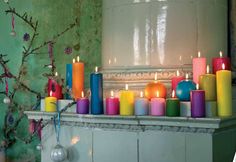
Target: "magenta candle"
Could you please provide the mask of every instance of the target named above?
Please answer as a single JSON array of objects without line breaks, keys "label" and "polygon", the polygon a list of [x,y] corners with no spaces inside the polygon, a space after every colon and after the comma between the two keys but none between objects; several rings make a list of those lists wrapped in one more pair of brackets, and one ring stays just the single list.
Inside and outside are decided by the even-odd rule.
[{"label": "magenta candle", "polygon": [[[192,90],[191,93],[191,117],[205,117],[205,92],[204,90]],[[198,85],[197,84],[197,89],[198,89]]]},{"label": "magenta candle", "polygon": [[231,70],[231,68],[230,59],[227,57],[222,57],[222,53],[220,50],[220,57],[213,58],[212,61],[212,66],[213,74],[216,74],[217,71],[222,70],[222,65],[224,62],[225,66],[225,70]]},{"label": "magenta candle", "polygon": [[197,85],[199,82],[199,76],[205,74],[206,72],[206,59],[205,57],[201,57],[201,53],[199,52],[198,51],[198,56],[197,58],[193,58],[192,62],[193,74],[193,80]]},{"label": "magenta candle", "polygon": [[111,92],[111,96],[107,98],[106,99],[106,114],[109,115],[118,115],[119,113],[119,100],[116,96],[115,98],[112,90]]},{"label": "magenta candle", "polygon": [[176,91],[176,88],[179,82],[185,79],[184,77],[179,75],[179,71],[177,69],[176,76],[175,76],[171,79],[172,85],[171,83],[172,87],[172,92],[173,90]]},{"label": "magenta candle", "polygon": [[159,98],[158,92],[157,91],[157,96],[156,98],[152,98],[150,104],[150,115],[155,116],[164,116],[165,114],[165,99],[163,98]]},{"label": "magenta candle", "polygon": [[89,99],[85,97],[84,96],[83,90],[81,94],[82,97],[77,99],[77,104],[76,113],[79,114],[88,114],[89,112]]},{"label": "magenta candle", "polygon": [[[62,87],[59,83],[58,84],[56,80],[52,79],[48,79],[48,89],[47,93],[48,91],[48,96],[50,96],[50,92],[52,92],[51,95],[51,97],[56,97],[57,99],[61,99],[63,98],[62,91]],[[55,75],[56,77],[57,75],[57,71]]]}]

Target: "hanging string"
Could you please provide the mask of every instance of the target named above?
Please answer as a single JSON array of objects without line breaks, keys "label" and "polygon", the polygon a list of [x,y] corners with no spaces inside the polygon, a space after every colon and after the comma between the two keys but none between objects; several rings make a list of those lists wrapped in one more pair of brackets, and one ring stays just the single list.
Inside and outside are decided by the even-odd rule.
[{"label": "hanging string", "polygon": [[15,27],[15,20],[13,12],[12,14],[12,31],[14,31]]},{"label": "hanging string", "polygon": [[6,96],[8,96],[8,93],[9,89],[7,77],[5,77],[5,88]]},{"label": "hanging string", "polygon": [[[60,112],[57,107],[57,117],[58,118],[54,117],[54,126],[56,135],[56,139],[58,144],[60,143],[59,140],[60,136],[59,138],[60,134]],[[57,118],[57,122],[56,120]]]},{"label": "hanging string", "polygon": [[49,56],[51,63],[51,65],[53,65],[53,61],[52,63],[53,59],[53,44],[54,43],[50,42],[48,44],[48,50]]}]

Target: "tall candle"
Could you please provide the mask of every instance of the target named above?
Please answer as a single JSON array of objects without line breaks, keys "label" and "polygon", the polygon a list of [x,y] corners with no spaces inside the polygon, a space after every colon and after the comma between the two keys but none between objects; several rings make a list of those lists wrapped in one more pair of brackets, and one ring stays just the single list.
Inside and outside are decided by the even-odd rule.
[{"label": "tall candle", "polygon": [[166,116],[180,116],[180,102],[178,98],[175,98],[175,92],[173,89],[172,94],[172,98],[168,98],[166,101]]},{"label": "tall candle", "polygon": [[207,74],[201,75],[199,79],[199,83],[200,89],[205,91],[205,100],[208,101],[215,101],[216,99],[216,76],[213,74],[209,74],[209,64],[207,67]]},{"label": "tall candle", "polygon": [[82,90],[81,94],[81,98],[78,98],[77,100],[77,104],[76,113],[81,114],[88,114],[89,112],[89,99],[85,97],[84,98],[84,93]]},{"label": "tall candle", "polygon": [[94,114],[103,114],[103,76],[102,74],[98,72],[98,67],[95,67],[95,72],[90,75],[90,80],[91,96],[91,113]]},{"label": "tall candle", "polygon": [[81,93],[84,89],[84,63],[80,62],[79,57],[78,55],[77,59],[77,63],[74,58],[73,60],[72,69],[73,69],[72,72],[72,88],[73,98],[77,99],[81,97]]},{"label": "tall candle", "polygon": [[130,90],[128,90],[128,84],[126,84],[125,89],[126,90],[122,90],[120,93],[120,115],[134,115],[134,92]]},{"label": "tall candle", "polygon": [[45,97],[45,111],[48,112],[56,112],[57,110],[57,98],[52,96],[52,92],[51,90],[50,95],[49,97]]},{"label": "tall candle", "polygon": [[148,115],[149,103],[148,99],[143,97],[143,93],[141,90],[140,95],[140,97],[135,100],[135,115]]},{"label": "tall candle", "polygon": [[111,96],[107,98],[106,99],[106,114],[109,115],[118,115],[119,113],[119,99],[116,97],[114,97],[114,93],[115,92],[111,91]]},{"label": "tall candle", "polygon": [[[72,89],[72,64],[66,64],[66,87],[70,92]],[[69,94],[66,94],[66,98],[69,99],[71,98]]]},{"label": "tall candle", "polygon": [[197,83],[197,90],[192,90],[191,93],[191,117],[205,117],[205,91],[203,90],[199,90],[199,86]]},{"label": "tall candle", "polygon": [[175,76],[171,79],[172,85],[172,92],[173,90],[176,91],[176,88],[179,82],[185,79],[184,78],[183,76],[180,76],[179,72],[177,69],[176,75],[177,76]]},{"label": "tall candle", "polygon": [[165,114],[165,100],[164,98],[160,98],[159,96],[159,92],[157,90],[157,92],[156,95],[157,93],[156,97],[151,99],[150,104],[150,115],[155,116],[164,116]]},{"label": "tall candle", "polygon": [[205,74],[206,72],[206,59],[205,57],[201,57],[201,53],[199,52],[198,51],[198,56],[197,58],[193,58],[192,62],[193,74],[193,80],[195,83],[199,83],[199,76]]},{"label": "tall candle", "polygon": [[216,74],[217,71],[222,70],[222,65],[224,62],[225,68],[224,70],[230,70],[231,68],[230,59],[228,57],[224,57],[221,55],[223,55],[221,51],[220,51],[219,55],[221,56],[219,57],[213,58],[212,60],[212,64],[213,74]]},{"label": "tall candle", "polygon": [[55,78],[58,77],[58,73],[56,71],[54,78],[52,78],[48,79],[48,88],[47,93],[48,91],[48,96],[50,96],[50,92],[51,92],[51,96],[54,97],[58,98],[56,99],[61,99],[63,98],[62,91],[62,85],[61,85],[57,82]]},{"label": "tall candle", "polygon": [[222,70],[217,71],[216,74],[217,92],[217,100],[218,116],[224,117],[227,116],[231,116],[232,114],[232,92],[231,75],[231,71],[227,70],[224,70],[225,68],[224,62],[222,65]]}]

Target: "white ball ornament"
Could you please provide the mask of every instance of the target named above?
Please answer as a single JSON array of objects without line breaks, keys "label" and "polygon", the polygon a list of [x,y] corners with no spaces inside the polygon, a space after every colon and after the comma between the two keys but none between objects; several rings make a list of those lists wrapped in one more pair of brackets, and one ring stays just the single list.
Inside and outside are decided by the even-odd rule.
[{"label": "white ball ornament", "polygon": [[15,30],[11,31],[10,35],[12,36],[16,36],[16,32],[14,31]]},{"label": "white ball ornament", "polygon": [[36,147],[37,150],[41,151],[42,149],[42,144],[38,144]]},{"label": "white ball ornament", "polygon": [[9,97],[5,97],[3,100],[4,103],[6,104],[10,104],[11,101]]},{"label": "white ball ornament", "polygon": [[55,162],[62,162],[67,159],[67,151],[64,147],[59,144],[58,144],[52,149],[51,154],[50,156],[52,161]]},{"label": "white ball ornament", "polygon": [[8,0],[4,0],[5,3],[8,3],[10,1]]}]

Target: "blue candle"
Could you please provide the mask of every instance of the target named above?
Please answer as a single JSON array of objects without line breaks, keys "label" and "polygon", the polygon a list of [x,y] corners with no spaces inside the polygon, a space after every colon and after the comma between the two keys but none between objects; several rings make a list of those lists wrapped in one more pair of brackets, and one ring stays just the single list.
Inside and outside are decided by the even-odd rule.
[{"label": "blue candle", "polygon": [[[66,64],[66,86],[71,92],[72,86],[72,64]],[[67,93],[66,96],[67,99],[71,99],[70,95]]]},{"label": "blue candle", "polygon": [[92,73],[90,76],[90,80],[91,96],[91,114],[103,114],[103,78],[102,74],[97,72],[97,66],[95,69],[95,73]]},{"label": "blue candle", "polygon": [[140,98],[137,98],[135,101],[135,115],[148,115],[148,111],[149,105],[148,99],[144,98],[143,97],[143,92],[140,93]]}]

